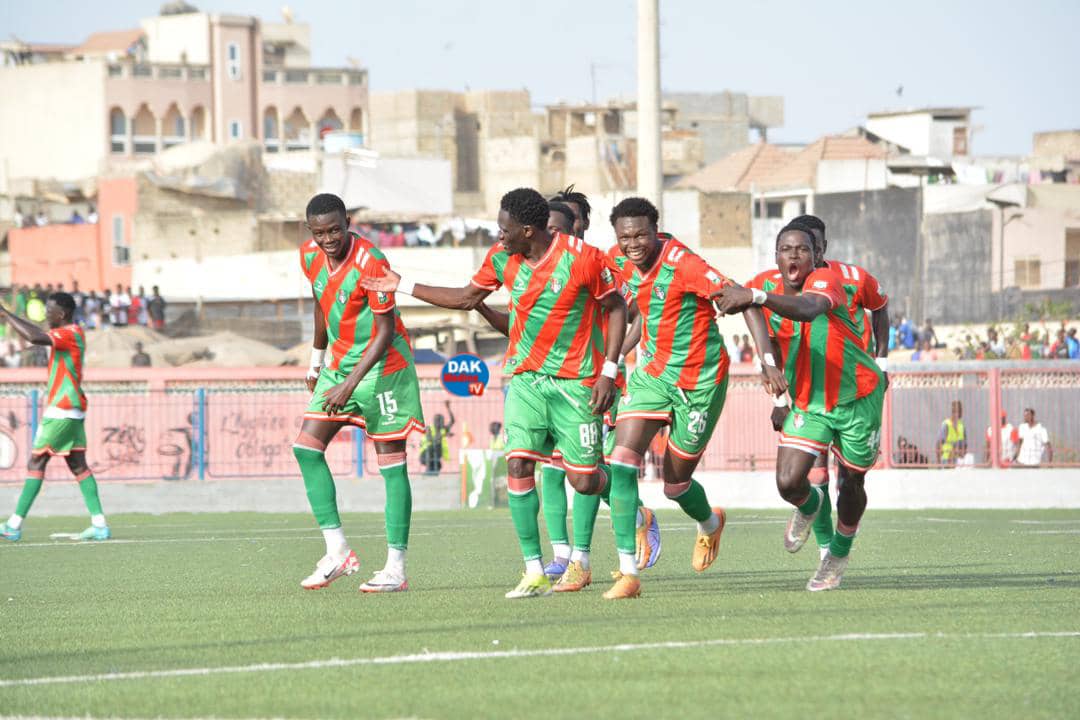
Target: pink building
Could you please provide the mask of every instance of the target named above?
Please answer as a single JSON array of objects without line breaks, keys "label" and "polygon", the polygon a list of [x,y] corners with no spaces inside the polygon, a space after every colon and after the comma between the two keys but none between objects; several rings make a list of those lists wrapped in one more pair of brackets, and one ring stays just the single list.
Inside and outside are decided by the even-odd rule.
[{"label": "pink building", "polygon": [[310,66],[310,27],[287,18],[285,23],[265,23],[254,17],[194,12],[143,19],[139,29],[92,34],[82,45],[61,53],[29,55],[6,52],[0,71],[0,95],[21,101],[0,103],[0,137],[19,139],[6,151],[8,178],[76,180],[96,176],[130,161],[187,141],[204,140],[219,144],[256,138],[268,152],[319,150],[321,134],[334,129],[365,136],[368,124],[368,80],[366,70],[355,68],[316,68]]}]

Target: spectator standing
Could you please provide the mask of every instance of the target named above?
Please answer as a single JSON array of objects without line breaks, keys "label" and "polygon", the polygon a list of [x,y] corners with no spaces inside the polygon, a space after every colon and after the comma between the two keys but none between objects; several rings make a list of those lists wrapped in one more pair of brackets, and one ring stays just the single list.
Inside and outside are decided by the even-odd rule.
[{"label": "spectator standing", "polygon": [[84,317],[88,328],[93,329],[100,327],[100,302],[95,291],[91,291],[84,300],[83,309]]},{"label": "spectator standing", "polygon": [[[1008,422],[1006,412],[1002,411],[1000,418],[1001,425],[999,430],[1000,450],[999,456],[1002,466],[1010,465],[1016,453],[1019,438],[1018,429]],[[986,444],[985,459],[988,463],[990,458],[993,427],[988,427],[986,433]]]},{"label": "spectator standing", "polygon": [[455,423],[455,418],[448,400],[445,404],[449,416],[448,423],[442,414],[436,414],[431,425],[426,430],[420,445],[420,459],[424,466],[425,472],[433,474],[441,471],[443,461],[449,458],[449,451],[447,438],[452,435],[452,429]]},{"label": "spectator standing", "polygon": [[34,224],[39,227],[48,225],[48,219],[42,210],[39,209],[34,218]]},{"label": "spectator standing", "polygon": [[112,317],[112,325],[119,327],[126,327],[128,323],[128,312],[131,302],[130,296],[125,293],[122,285],[116,284],[116,290],[111,299]]},{"label": "spectator standing", "polygon": [[906,316],[902,316],[898,329],[898,338],[901,345],[906,349],[915,349],[917,341],[913,325]]},{"label": "spectator standing", "polygon": [[1025,408],[1024,413],[1024,422],[1018,428],[1019,445],[1013,459],[1016,465],[1024,467],[1037,467],[1042,463],[1045,452],[1046,462],[1053,462],[1053,453],[1048,432],[1042,424],[1037,422],[1035,418],[1035,412],[1033,408]]},{"label": "spectator standing", "polygon": [[149,300],[147,305],[149,317],[153,328],[157,330],[163,329],[165,324],[165,314],[166,302],[160,295],[158,286],[152,286],[152,295]]},{"label": "spectator standing", "polygon": [[94,224],[98,223],[99,217],[95,207],[92,203],[89,208],[86,220],[88,224]]},{"label": "spectator standing", "polygon": [[896,349],[898,344],[899,322],[895,320],[890,324],[889,330],[888,343],[888,351],[891,352]]},{"label": "spectator standing", "polygon": [[132,357],[131,362],[131,367],[150,367],[152,363],[149,354],[144,351],[144,347],[142,342],[136,342],[134,347],[135,353]]},{"label": "spectator standing", "polygon": [[85,224],[85,219],[77,210],[73,210],[72,214],[69,220],[69,224]]},{"label": "spectator standing", "polygon": [[[137,298],[139,307],[136,322],[142,326],[149,326],[148,298],[146,296],[144,286],[139,286],[139,290]],[[135,303],[136,298],[133,298],[133,306]]]},{"label": "spectator standing", "polygon": [[1004,342],[1000,337],[996,328],[990,327],[987,332],[989,351],[993,355],[999,358],[1005,357],[1006,351]]},{"label": "spectator standing", "polygon": [[127,316],[127,321],[129,325],[135,325],[139,324],[139,320],[138,320],[141,308],[139,298],[132,292],[132,288],[128,286],[125,291],[129,299],[130,304],[129,304]]},{"label": "spectator standing", "polygon": [[951,416],[943,421],[939,432],[937,448],[938,462],[944,465],[953,466],[967,454],[967,443],[965,427],[962,418],[962,403],[958,400],[953,400],[951,407]]},{"label": "spectator standing", "polygon": [[921,341],[930,342],[930,348],[937,348],[942,346],[932,325],[932,321],[928,318],[926,321],[920,336]]},{"label": "spectator standing", "polygon": [[86,295],[79,289],[79,284],[77,280],[73,280],[73,284],[71,293],[72,297],[75,302],[74,322],[82,326],[86,325],[85,310]]},{"label": "spectator standing", "polygon": [[101,321],[100,325],[104,330],[112,326],[112,298],[110,290],[106,288],[103,292],[100,304]]},{"label": "spectator standing", "polygon": [[1056,340],[1049,349],[1048,356],[1055,359],[1069,359],[1069,349],[1064,328],[1060,328],[1057,332]]},{"label": "spectator standing", "polygon": [[739,360],[743,363],[749,363],[753,361],[754,357],[754,352],[749,339],[749,335],[744,334],[742,338],[742,343],[740,349],[740,355]]},{"label": "spectator standing", "polygon": [[1071,359],[1080,359],[1080,340],[1077,339],[1077,329],[1074,327],[1069,329],[1066,335],[1066,341],[1068,348],[1068,357]]}]

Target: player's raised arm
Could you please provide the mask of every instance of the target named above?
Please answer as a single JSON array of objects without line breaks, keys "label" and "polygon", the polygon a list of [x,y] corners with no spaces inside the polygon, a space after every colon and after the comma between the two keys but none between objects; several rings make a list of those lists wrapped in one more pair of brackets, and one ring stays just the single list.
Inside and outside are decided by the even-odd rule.
[{"label": "player's raised arm", "polygon": [[47,346],[54,344],[49,334],[32,322],[26,319],[19,317],[12,313],[4,306],[0,303],[0,311],[7,320],[12,326],[17,334],[31,344]]}]

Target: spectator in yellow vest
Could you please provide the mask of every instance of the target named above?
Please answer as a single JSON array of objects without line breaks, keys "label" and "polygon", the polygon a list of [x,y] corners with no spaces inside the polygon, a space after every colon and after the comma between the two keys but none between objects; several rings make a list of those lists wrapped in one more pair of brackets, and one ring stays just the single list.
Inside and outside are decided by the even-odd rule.
[{"label": "spectator in yellow vest", "polygon": [[967,453],[967,440],[962,415],[962,405],[960,401],[954,400],[951,407],[951,416],[943,421],[938,438],[937,451],[938,463],[951,466],[956,464],[957,460],[963,458]]}]

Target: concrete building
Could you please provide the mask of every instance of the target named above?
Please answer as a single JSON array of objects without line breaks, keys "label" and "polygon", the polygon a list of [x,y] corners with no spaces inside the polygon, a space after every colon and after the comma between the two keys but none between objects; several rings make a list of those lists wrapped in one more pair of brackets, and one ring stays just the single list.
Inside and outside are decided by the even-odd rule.
[{"label": "concrete building", "polygon": [[186,141],[204,140],[217,144],[256,139],[268,152],[315,150],[324,132],[344,129],[363,135],[368,124],[368,80],[366,71],[358,68],[310,68],[310,28],[301,23],[267,24],[254,17],[193,12],[145,19],[137,30],[93,34],[84,44],[61,52],[5,47],[5,65],[0,68],[0,94],[20,101],[0,104],[0,155],[5,159],[7,172],[0,180],[2,192],[13,178],[81,179],[119,168],[139,156],[149,156]]},{"label": "concrete building", "polygon": [[971,156],[971,112],[977,108],[969,107],[935,107],[907,110],[878,112],[869,114],[865,125],[868,131],[888,141],[904,147],[911,155],[946,160]]},{"label": "concrete building", "polygon": [[769,129],[783,126],[784,114],[783,98],[774,96],[757,97],[729,91],[714,93],[664,93],[664,101],[674,107],[677,113],[677,128],[694,132],[700,137],[702,148],[701,159],[704,165],[711,164],[750,145],[750,131],[756,131],[760,140],[765,141]]}]

